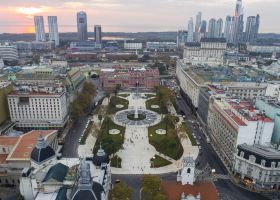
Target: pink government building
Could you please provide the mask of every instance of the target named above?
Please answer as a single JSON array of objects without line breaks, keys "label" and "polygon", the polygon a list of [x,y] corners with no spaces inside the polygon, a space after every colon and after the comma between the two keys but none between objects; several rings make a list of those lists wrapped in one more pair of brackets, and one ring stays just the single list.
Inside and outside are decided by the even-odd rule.
[{"label": "pink government building", "polygon": [[160,76],[159,71],[158,69],[134,67],[125,67],[115,66],[117,67],[107,68],[101,69],[99,76],[102,87],[109,89],[110,88],[115,88],[118,84],[123,88],[129,89],[137,87],[138,84],[139,88],[148,89],[152,89],[156,86],[159,86],[160,82]]}]

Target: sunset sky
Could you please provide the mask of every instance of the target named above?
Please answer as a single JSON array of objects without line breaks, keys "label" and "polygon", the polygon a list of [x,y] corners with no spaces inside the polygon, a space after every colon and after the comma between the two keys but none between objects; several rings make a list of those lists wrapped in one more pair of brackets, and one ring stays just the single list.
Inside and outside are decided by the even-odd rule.
[{"label": "sunset sky", "polygon": [[[226,15],[234,13],[235,3],[236,0],[79,0],[78,1],[60,0],[0,0],[0,33],[21,33],[34,32],[33,23],[33,15],[41,15],[45,16],[45,27],[47,24],[47,20],[46,16],[50,15],[54,15],[58,16],[59,32],[76,32],[76,11],[87,11],[88,19],[88,30],[93,31],[94,24],[102,24],[104,32],[113,32],[117,31],[126,32],[157,31],[175,31],[179,29],[186,29],[188,19],[195,16],[198,11],[203,12],[203,19],[209,20],[212,16],[216,18],[221,17],[225,19]],[[261,21],[260,32],[273,32],[280,33],[280,23],[279,0],[243,0],[245,17],[259,13],[261,17]]]}]

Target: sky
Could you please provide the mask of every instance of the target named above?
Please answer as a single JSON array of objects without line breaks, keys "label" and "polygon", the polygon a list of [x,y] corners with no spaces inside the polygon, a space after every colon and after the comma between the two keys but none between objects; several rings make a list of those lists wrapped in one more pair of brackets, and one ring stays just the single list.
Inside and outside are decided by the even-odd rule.
[{"label": "sky", "polygon": [[[41,15],[45,17],[46,33],[47,31],[47,16],[52,15],[58,16],[59,32],[76,32],[76,13],[79,11],[86,11],[88,19],[88,31],[93,31],[94,24],[101,24],[104,32],[134,32],[157,31],[176,31],[180,29],[187,29],[187,23],[190,17],[194,18],[198,11],[202,11],[202,18],[208,21],[211,18],[218,18],[220,17],[224,20],[227,15],[233,15],[235,7],[236,0],[76,0],[0,0],[0,33],[34,33],[33,18],[34,15]],[[260,32],[265,33],[271,32],[280,33],[280,23],[279,0],[243,0],[244,13],[245,17],[252,15],[260,14],[261,18]]]}]

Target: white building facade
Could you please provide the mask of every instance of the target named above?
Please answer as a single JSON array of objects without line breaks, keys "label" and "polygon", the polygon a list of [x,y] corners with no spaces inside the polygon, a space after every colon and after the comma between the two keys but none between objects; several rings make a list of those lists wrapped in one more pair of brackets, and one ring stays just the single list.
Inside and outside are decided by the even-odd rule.
[{"label": "white building facade", "polygon": [[143,46],[144,45],[140,42],[126,41],[124,43],[124,49],[129,50],[142,50]]},{"label": "white building facade", "polygon": [[223,38],[202,38],[200,43],[186,43],[186,45],[184,49],[183,59],[185,63],[189,63],[193,65],[200,64],[216,65],[223,64],[224,55],[226,50],[227,46],[226,40]]},{"label": "white building facade", "polygon": [[59,36],[58,27],[57,20],[57,16],[48,16],[48,20],[49,34],[49,41],[54,41],[56,47],[60,46],[59,45]]},{"label": "white building facade", "polygon": [[213,98],[209,106],[208,117],[207,121],[208,125],[209,135],[213,145],[221,159],[228,168],[232,167],[234,156],[238,145],[246,143],[249,145],[257,144],[264,145],[270,145],[271,138],[273,133],[274,123],[271,119],[264,116],[259,110],[255,110],[251,104],[247,101],[242,101],[231,99],[218,99]]},{"label": "white building facade", "polygon": [[66,92],[61,88],[44,88],[43,89],[33,88],[28,91],[15,91],[8,95],[8,104],[10,113],[11,121],[16,123],[17,127],[25,129],[32,128],[43,129],[48,128],[52,128],[56,129],[61,128],[65,125],[68,120],[68,113],[66,99]]},{"label": "white building facade", "polygon": [[266,146],[256,145],[251,145],[243,144],[238,146],[238,149],[235,155],[233,169],[233,173],[240,178],[243,183],[253,189],[262,190],[267,190],[271,191],[272,190],[279,191],[280,187],[280,151]]},{"label": "white building facade", "polygon": [[45,31],[44,24],[44,20],[43,16],[34,16],[35,31],[36,33],[36,41],[39,42],[45,42],[46,40]]},{"label": "white building facade", "polygon": [[17,46],[6,43],[7,44],[0,44],[0,58],[4,61],[10,62],[14,61],[18,61],[19,59],[18,53]]}]

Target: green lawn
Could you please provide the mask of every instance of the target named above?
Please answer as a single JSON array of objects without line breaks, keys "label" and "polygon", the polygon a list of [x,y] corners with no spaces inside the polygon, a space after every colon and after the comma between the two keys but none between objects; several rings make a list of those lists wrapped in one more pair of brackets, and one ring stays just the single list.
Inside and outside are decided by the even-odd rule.
[{"label": "green lawn", "polygon": [[[108,104],[107,114],[113,114],[121,110],[123,110],[128,109],[129,101],[125,99],[119,97],[113,96],[110,99],[109,106]],[[118,108],[115,106],[119,104],[124,105],[124,107],[122,108]]]},{"label": "green lawn", "polygon": [[155,155],[155,160],[154,158],[152,162],[154,163],[151,163],[151,167],[157,168],[166,166],[172,163],[172,162],[169,161],[157,155]]},{"label": "green lawn", "polygon": [[129,94],[118,94],[118,96],[125,98],[131,95]]},{"label": "green lawn", "polygon": [[[160,104],[159,98],[157,97],[150,99],[146,101],[146,108],[155,112],[159,113],[166,114],[168,113],[167,108],[161,105]],[[161,107],[157,108],[156,109],[151,107],[153,105],[157,105]]]},{"label": "green lawn", "polygon": [[146,117],[146,116],[142,114],[138,114],[138,118],[135,118],[135,114],[129,114],[131,115],[127,115],[127,118],[134,121],[144,120]]},{"label": "green lawn", "polygon": [[[173,123],[170,119],[164,118],[160,123],[155,125],[148,128],[149,138],[149,142],[155,147],[157,151],[170,157],[176,160],[180,158],[181,157],[183,153],[183,149],[179,138],[176,132],[175,127]],[[165,131],[167,127],[167,134],[165,135],[159,135],[154,132],[158,129],[165,129]]]},{"label": "green lawn", "polygon": [[121,165],[122,159],[116,155],[112,158],[111,159],[111,167],[121,168]]},{"label": "green lawn", "polygon": [[[124,139],[125,127],[121,126],[118,125],[113,122],[111,118],[107,117],[106,117],[103,122],[101,127],[100,132],[97,139],[96,144],[94,148],[94,154],[99,149],[99,145],[101,141],[102,147],[106,152],[109,156],[110,155],[117,152],[117,151],[121,149],[124,142]],[[116,129],[120,130],[120,134],[114,135],[110,135],[109,132],[110,129]]]},{"label": "green lawn", "polygon": [[154,94],[146,94],[144,95],[148,98],[156,97],[156,95]]}]

